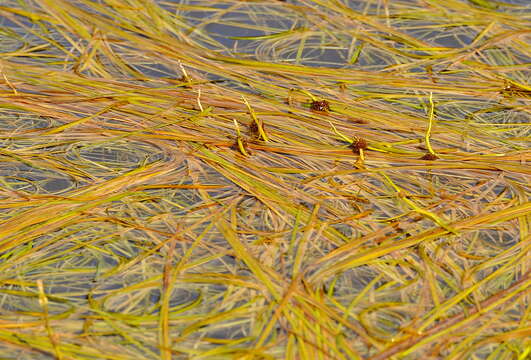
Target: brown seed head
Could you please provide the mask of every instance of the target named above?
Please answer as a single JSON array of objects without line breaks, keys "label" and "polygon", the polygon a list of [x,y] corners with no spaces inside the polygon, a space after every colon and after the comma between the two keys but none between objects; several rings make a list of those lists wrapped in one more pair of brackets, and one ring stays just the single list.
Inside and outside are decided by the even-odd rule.
[{"label": "brown seed head", "polygon": [[311,110],[316,111],[326,112],[330,111],[330,107],[329,103],[325,100],[318,101],[316,100],[317,101],[312,101],[311,106],[310,105]]},{"label": "brown seed head", "polygon": [[355,153],[359,153],[362,149],[364,150],[368,148],[368,144],[366,140],[361,138],[356,138],[352,144],[351,143],[351,147]]},{"label": "brown seed head", "polygon": [[435,154],[429,153],[427,153],[419,159],[424,160],[426,160],[431,161],[439,159]]},{"label": "brown seed head", "polygon": [[250,133],[254,136],[257,136],[259,133],[259,131],[257,123],[254,121],[249,125],[249,129]]}]

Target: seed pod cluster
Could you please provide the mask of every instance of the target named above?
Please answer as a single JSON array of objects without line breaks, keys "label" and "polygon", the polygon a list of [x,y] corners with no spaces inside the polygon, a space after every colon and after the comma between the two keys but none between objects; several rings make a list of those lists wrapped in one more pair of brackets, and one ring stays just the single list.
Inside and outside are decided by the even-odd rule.
[{"label": "seed pod cluster", "polygon": [[310,106],[311,110],[315,111],[324,112],[329,112],[330,110],[330,106],[328,102],[329,101],[323,100],[319,101],[317,100],[314,101],[313,100]]},{"label": "seed pod cluster", "polygon": [[355,138],[353,142],[350,146],[356,154],[360,154],[360,150],[364,150],[368,148],[368,144],[366,140],[361,138]]},{"label": "seed pod cluster", "polygon": [[427,153],[419,159],[423,160],[427,160],[430,161],[437,160],[438,158],[435,154],[429,153]]}]

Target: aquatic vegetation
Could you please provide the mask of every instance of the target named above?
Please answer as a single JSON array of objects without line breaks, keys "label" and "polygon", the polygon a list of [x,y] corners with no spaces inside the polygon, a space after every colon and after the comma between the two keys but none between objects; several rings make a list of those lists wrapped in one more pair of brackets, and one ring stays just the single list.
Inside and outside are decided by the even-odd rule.
[{"label": "aquatic vegetation", "polygon": [[0,197],[0,355],[20,359],[428,359],[524,359],[529,357],[529,225],[531,216],[529,150],[529,37],[529,1],[408,1],[292,0],[285,1],[197,0],[3,0],[0,6]]},{"label": "aquatic vegetation", "polygon": [[321,101],[316,100],[311,102],[310,108],[315,111],[326,112],[330,111],[330,107],[328,102],[325,100],[319,100]]}]

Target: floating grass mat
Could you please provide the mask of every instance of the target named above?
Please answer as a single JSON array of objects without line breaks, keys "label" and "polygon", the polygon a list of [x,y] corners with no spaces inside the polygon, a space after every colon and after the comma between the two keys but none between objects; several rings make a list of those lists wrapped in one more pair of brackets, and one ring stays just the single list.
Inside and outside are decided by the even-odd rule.
[{"label": "floating grass mat", "polygon": [[289,1],[133,0],[1,0],[0,5],[0,137],[0,359],[528,359],[530,355],[530,169],[529,133],[531,8],[527,1],[461,0],[400,1],[296,0]]}]

